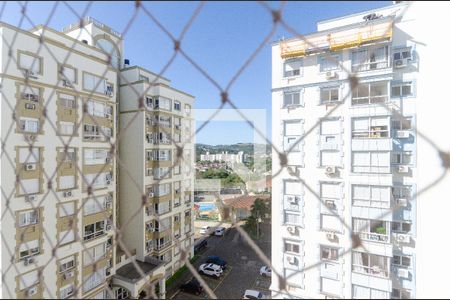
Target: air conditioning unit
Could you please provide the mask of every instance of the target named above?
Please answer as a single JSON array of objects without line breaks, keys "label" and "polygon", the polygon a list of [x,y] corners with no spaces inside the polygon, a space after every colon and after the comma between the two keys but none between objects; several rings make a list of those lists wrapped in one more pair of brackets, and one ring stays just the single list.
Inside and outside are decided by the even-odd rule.
[{"label": "air conditioning unit", "polygon": [[397,276],[401,278],[409,278],[409,270],[405,268],[397,268]]},{"label": "air conditioning unit", "polygon": [[72,87],[72,85],[70,81],[68,80],[63,79],[62,81],[62,85],[65,87]]},{"label": "air conditioning unit", "polygon": [[70,271],[63,274],[63,279],[66,280],[70,279],[70,278],[74,277],[75,273],[74,275],[74,271]]},{"label": "air conditioning unit", "polygon": [[293,196],[287,196],[287,201],[291,204],[297,204],[297,197]]},{"label": "air conditioning unit", "polygon": [[327,166],[325,169],[325,173],[328,175],[335,174],[336,172],[336,167],[334,166]]},{"label": "air conditioning unit", "polygon": [[288,255],[286,258],[288,262],[288,263],[292,264],[296,264],[297,260],[298,259],[294,256]]},{"label": "air conditioning unit", "polygon": [[106,227],[106,231],[111,231],[112,229],[112,225],[107,225]]},{"label": "air conditioning unit", "polygon": [[406,198],[398,198],[397,201],[397,205],[401,207],[406,207],[408,204],[408,202]]},{"label": "air conditioning unit", "polygon": [[25,170],[29,171],[34,170],[36,170],[36,164],[25,164],[24,166]]},{"label": "air conditioning unit", "polygon": [[106,200],[104,204],[104,208],[106,209],[110,209],[112,206],[112,201],[110,201]]},{"label": "air conditioning unit", "polygon": [[63,197],[71,197],[72,195],[72,191],[64,191],[63,193]]},{"label": "air conditioning unit", "polygon": [[106,276],[110,276],[111,274],[111,268],[107,268],[105,272],[106,274]]},{"label": "air conditioning unit", "polygon": [[154,228],[152,223],[147,223],[146,226],[146,230],[150,232],[154,232]]},{"label": "air conditioning unit", "polygon": [[36,73],[35,75],[34,71],[30,70],[25,70],[25,75],[28,77],[33,78],[37,78]]},{"label": "air conditioning unit", "polygon": [[394,68],[401,68],[406,67],[408,63],[408,59],[396,59],[398,60],[394,60]]},{"label": "air conditioning unit", "polygon": [[409,171],[409,167],[405,165],[399,165],[397,169],[398,172],[401,173],[408,173]]},{"label": "air conditioning unit", "polygon": [[406,243],[406,244],[410,243],[411,236],[407,234],[397,234],[399,233],[395,234],[395,238],[398,242],[402,243]]},{"label": "air conditioning unit", "polygon": [[295,234],[296,232],[296,227],[294,226],[289,226],[288,225],[287,230],[290,234]]},{"label": "air conditioning unit", "polygon": [[110,185],[111,184],[111,180],[106,180],[106,185]]},{"label": "air conditioning unit", "polygon": [[34,105],[36,104],[25,103],[25,108],[27,109],[34,110],[36,106]]},{"label": "air conditioning unit", "polygon": [[335,240],[337,237],[335,232],[327,232],[326,234],[326,238],[331,241]]},{"label": "air conditioning unit", "polygon": [[30,201],[34,201],[38,198],[37,197],[36,195],[27,195],[29,196],[25,196],[25,201],[32,202]]},{"label": "air conditioning unit", "polygon": [[148,197],[154,197],[154,193],[153,192],[149,192],[148,195]]},{"label": "air conditioning unit", "polygon": [[110,157],[106,157],[108,158],[105,158],[105,163],[107,163],[111,162],[111,158]]},{"label": "air conditioning unit", "polygon": [[35,140],[37,136],[35,135],[27,135],[26,138],[31,141],[34,141]]},{"label": "air conditioning unit", "polygon": [[36,260],[32,257],[27,257],[29,258],[25,258],[24,261],[24,265],[27,266],[34,263],[35,261]]},{"label": "air conditioning unit", "polygon": [[332,200],[327,200],[326,199],[325,204],[329,209],[334,209],[335,207],[335,202]]},{"label": "air conditioning unit", "polygon": [[35,286],[31,288],[26,291],[27,298],[28,297],[30,297],[36,295],[38,290],[37,287],[38,286]]},{"label": "air conditioning unit", "polygon": [[337,73],[333,71],[327,71],[325,77],[326,75],[326,79],[332,79],[337,77]]},{"label": "air conditioning unit", "polygon": [[409,138],[410,132],[407,130],[398,130],[396,133],[397,138]]},{"label": "air conditioning unit", "polygon": [[181,128],[181,126],[179,125],[175,125],[175,129],[180,130]]}]

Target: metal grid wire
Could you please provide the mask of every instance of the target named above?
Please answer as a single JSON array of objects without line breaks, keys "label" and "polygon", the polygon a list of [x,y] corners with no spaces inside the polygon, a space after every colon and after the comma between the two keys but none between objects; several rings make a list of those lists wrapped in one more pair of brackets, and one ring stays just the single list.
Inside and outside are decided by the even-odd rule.
[{"label": "metal grid wire", "polygon": [[[218,107],[215,113],[183,142],[175,142],[169,134],[169,139],[176,147],[176,159],[167,172],[168,174],[183,162],[183,151],[186,145],[227,105],[236,111],[258,135],[265,139],[279,159],[280,163],[272,177],[279,176],[283,169],[287,169],[289,174],[297,178],[315,197],[321,203],[326,204],[319,194],[288,166],[288,154],[320,125],[320,120],[308,129],[302,137],[286,151],[280,150],[271,141],[237,106],[230,91],[232,87],[239,79],[243,72],[254,60],[263,48],[270,45],[277,30],[283,28],[312,48],[316,47],[282,18],[287,2],[280,2],[277,8],[273,8],[264,2],[255,2],[254,6],[262,6],[271,17],[273,27],[225,86],[220,85],[199,62],[195,61],[183,48],[184,37],[207,3],[200,2],[178,36],[173,35],[157,18],[144,2],[130,2],[130,9],[134,12],[120,33],[124,39],[138,14],[148,17],[173,43],[173,54],[146,90],[140,93],[121,74],[112,64],[106,67],[102,74],[103,79],[110,68],[115,68],[121,84],[126,84],[135,95],[135,100],[140,108],[150,112],[144,103],[144,96],[166,72],[177,56],[181,56],[217,88]],[[2,86],[0,88],[4,109],[8,109],[14,120],[9,126],[6,135],[2,136],[2,146],[1,157],[4,163],[16,169],[15,160],[4,148],[16,127],[17,119],[16,114],[17,100],[8,98]],[[112,247],[119,246],[131,260],[134,266],[141,276],[146,276],[122,240],[123,230],[129,226],[131,220],[152,203],[146,194],[142,194],[142,205],[129,220],[119,226],[112,221],[114,236]],[[91,118],[109,143],[109,153],[134,184],[130,189],[135,188],[140,190],[139,185],[129,172],[118,156],[117,146],[122,136],[127,133],[129,126],[136,121],[139,111],[133,117],[111,140],[95,119]],[[273,273],[279,280],[279,290],[289,295],[286,282],[289,279],[278,273],[270,260],[242,228],[235,226],[237,230],[263,263],[271,267]],[[444,177],[450,164],[449,154],[441,150],[429,139],[418,130],[413,128],[417,134],[433,147],[440,158],[444,167],[441,174],[427,187],[417,192],[412,199],[439,183]],[[54,189],[53,181],[64,160],[63,158],[52,173],[43,172],[47,187],[46,192],[38,203],[31,203],[33,209],[38,209],[52,195],[58,204],[63,203]],[[202,284],[209,298],[217,298],[189,260],[188,253],[189,249],[185,249],[176,238],[171,238],[180,250],[180,265],[186,264],[191,273]],[[89,2],[81,13],[74,9],[70,2],[55,2],[42,29],[45,35],[46,27],[51,21],[58,6],[65,6],[80,22],[80,28],[84,27],[83,20],[88,14],[94,2]],[[351,93],[359,84],[358,75],[347,69],[331,55],[326,54],[328,60],[338,64],[348,75],[347,81],[352,90],[339,102],[322,117],[328,117],[351,97]],[[54,98],[62,79],[70,81],[64,74],[62,67],[59,71],[59,78],[51,89],[51,95],[44,100],[42,116],[56,134],[57,128],[47,113],[48,106],[55,105]],[[53,249],[51,259],[43,264],[34,263],[40,277],[47,266],[55,263],[59,259],[56,249],[60,246],[43,229],[45,241]],[[352,247],[338,254],[343,255],[358,247],[364,247],[357,233],[353,233],[351,224],[347,224],[342,216],[332,210],[329,211],[342,222],[353,242]],[[5,235],[2,231],[2,239],[3,255],[11,256],[11,264],[2,270],[2,277],[13,269],[19,274],[19,270],[14,262],[15,253],[14,246],[5,241]],[[13,53],[18,33],[17,32],[11,41],[2,37],[8,53],[8,59],[3,67],[6,74],[10,66],[18,63]],[[15,188],[9,191],[2,186],[1,190],[6,209],[2,213],[2,221],[8,214],[15,220],[15,213],[9,206],[16,192]],[[36,52],[38,56],[43,51],[48,52],[54,61],[63,66],[73,54],[69,51],[63,60],[57,59],[43,38],[39,39],[39,47]],[[21,8],[21,16],[18,27],[26,21],[35,26],[27,10],[28,2],[18,2]],[[78,174],[86,186],[88,195],[94,198],[98,206],[102,205],[93,192],[92,187],[76,163]],[[54,134],[64,148],[64,158],[68,155],[73,136],[66,142],[58,135]],[[77,132],[88,114],[87,104],[82,106],[82,117],[76,122],[75,131]],[[155,289],[155,283],[147,282],[145,289],[151,298],[158,298]],[[379,103],[403,122],[405,119],[401,113],[384,103]],[[76,234],[76,239],[82,246],[82,250],[86,250],[82,237],[79,237],[75,222],[72,226]],[[16,181],[25,192],[28,188],[20,181],[20,172],[16,171]],[[321,265],[319,261],[313,265],[305,266],[299,273]],[[24,85],[29,86],[29,73],[23,72]],[[105,282],[104,286],[111,298],[115,297],[111,288]],[[51,295],[48,285],[53,283],[41,281],[43,288]],[[8,3],[3,1],[0,12],[0,21]],[[10,295],[14,295],[14,287],[3,285]],[[73,84],[73,92],[81,99],[80,91]],[[102,49],[107,55],[110,63],[112,60],[112,53]],[[36,140],[28,140],[29,149],[34,146]],[[401,209],[398,205],[391,208],[391,213]],[[82,279],[74,294],[84,285]],[[81,213],[84,203],[77,209],[76,214]],[[108,167],[106,162],[97,177]],[[104,217],[109,219],[109,215],[105,210]],[[91,96],[101,82],[91,91]],[[76,43],[74,40],[71,49],[75,48]],[[220,195],[216,195],[218,201],[221,201]],[[167,131],[161,126],[161,131]],[[35,155],[31,150],[29,155]],[[93,270],[97,269],[96,262]],[[156,183],[163,179],[157,179]],[[91,256],[90,252],[84,252]]]}]

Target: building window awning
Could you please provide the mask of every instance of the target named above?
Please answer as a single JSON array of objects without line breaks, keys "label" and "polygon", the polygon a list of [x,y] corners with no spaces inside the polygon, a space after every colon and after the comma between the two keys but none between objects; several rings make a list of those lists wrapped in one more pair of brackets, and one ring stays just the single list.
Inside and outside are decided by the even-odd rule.
[{"label": "building window awning", "polygon": [[347,29],[332,33],[309,37],[307,36],[303,39],[284,41],[280,42],[281,53],[281,57],[285,59],[297,57],[301,57],[306,55],[328,51],[337,51],[343,49],[355,47],[379,41],[390,40],[392,36],[392,29],[393,23],[391,19],[387,19],[382,22],[373,23],[373,22],[354,28]]}]

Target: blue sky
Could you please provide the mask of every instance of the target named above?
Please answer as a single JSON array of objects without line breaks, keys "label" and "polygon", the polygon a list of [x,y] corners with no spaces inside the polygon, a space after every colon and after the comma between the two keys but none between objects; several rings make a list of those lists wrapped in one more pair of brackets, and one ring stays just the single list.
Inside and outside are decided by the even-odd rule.
[{"label": "blue sky", "polygon": [[[222,86],[226,85],[241,66],[268,34],[272,28],[272,17],[260,4],[253,2],[207,2],[187,33],[182,43],[185,52]],[[139,65],[158,73],[167,62],[173,53],[173,43],[144,13],[139,12],[125,38],[124,58],[129,58],[132,65]],[[240,108],[250,108],[267,109],[267,131],[270,139],[271,79],[271,60],[270,45],[266,45],[230,89],[229,98]],[[393,2],[287,2],[283,19],[300,33],[306,34],[316,31],[316,22],[322,20],[389,5]],[[183,57],[179,55],[163,76],[170,78],[173,86],[196,96],[195,108],[217,108],[220,104],[219,90],[198,71]],[[175,36],[179,35],[199,3],[195,2],[143,2],[145,7]],[[197,142],[212,144],[223,144],[252,141],[253,133],[250,127],[242,122],[220,122],[209,123],[196,137]],[[118,31],[122,32],[133,15],[135,2],[94,2],[90,7],[88,15]],[[28,2],[27,13],[34,25],[45,23],[55,2]],[[60,2],[49,24],[52,28],[60,30],[65,26],[79,19],[64,3]],[[20,17],[20,8],[17,3],[7,2],[0,20],[18,26]],[[80,15],[88,2],[68,2]],[[281,28],[273,36],[271,41],[292,36]],[[21,27],[25,29],[31,28],[32,24],[25,20]],[[272,7],[279,7],[279,2],[268,3]]]}]

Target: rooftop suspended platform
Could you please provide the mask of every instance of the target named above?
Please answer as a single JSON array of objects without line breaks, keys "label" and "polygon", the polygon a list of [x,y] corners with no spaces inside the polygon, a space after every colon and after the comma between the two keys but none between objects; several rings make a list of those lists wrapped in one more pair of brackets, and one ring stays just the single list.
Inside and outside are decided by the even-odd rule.
[{"label": "rooftop suspended platform", "polygon": [[280,42],[281,56],[284,59],[297,57],[301,57],[307,55],[327,51],[335,51],[343,49],[355,47],[375,42],[390,40],[392,36],[392,29],[393,23],[391,18],[386,18],[373,22],[366,22],[356,27],[344,29],[334,32],[329,32],[321,34],[320,32],[309,36],[306,36],[302,39],[293,39]]}]

